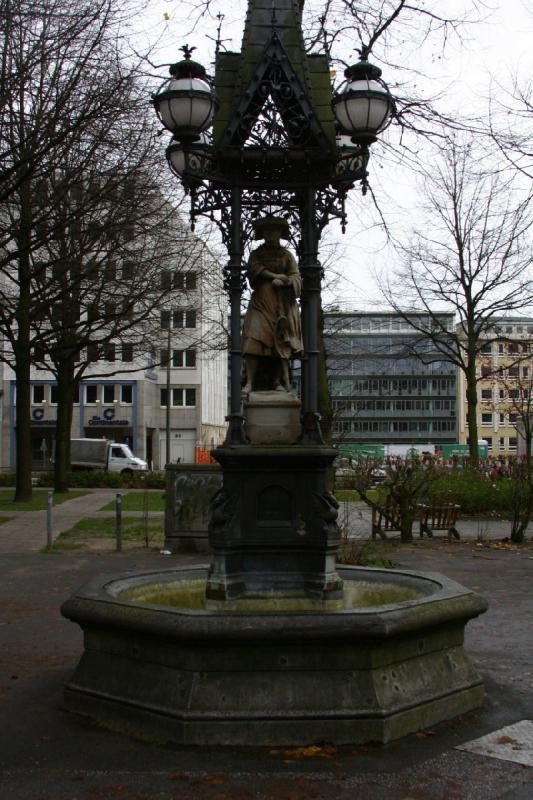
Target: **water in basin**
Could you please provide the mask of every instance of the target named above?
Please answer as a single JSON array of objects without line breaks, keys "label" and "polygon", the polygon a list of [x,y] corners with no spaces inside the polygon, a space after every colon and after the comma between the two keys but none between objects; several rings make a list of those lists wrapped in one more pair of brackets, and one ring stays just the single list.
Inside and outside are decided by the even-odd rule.
[{"label": "water in basin", "polygon": [[343,596],[337,600],[322,601],[300,596],[290,596],[286,597],[272,596],[250,597],[214,604],[205,597],[206,579],[193,579],[151,583],[147,583],[123,590],[120,594],[121,599],[142,603],[175,607],[187,610],[212,610],[248,612],[313,612],[327,610],[344,610],[368,608],[413,600],[423,596],[421,592],[412,587],[394,583],[367,581],[345,581]]}]

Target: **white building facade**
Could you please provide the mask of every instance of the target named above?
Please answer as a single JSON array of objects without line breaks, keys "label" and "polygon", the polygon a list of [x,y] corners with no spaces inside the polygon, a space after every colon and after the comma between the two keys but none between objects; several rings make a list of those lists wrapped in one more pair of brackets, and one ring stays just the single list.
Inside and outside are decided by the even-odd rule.
[{"label": "white building facade", "polygon": [[[170,462],[192,463],[208,460],[209,450],[223,442],[226,430],[227,398],[227,346],[223,322],[226,318],[220,265],[208,248],[195,241],[193,246],[201,248],[201,254],[184,278],[179,270],[161,272],[162,288],[170,278],[172,289],[184,288],[183,292],[169,292],[169,307],[159,309],[159,323],[143,352],[135,353],[135,345],[118,342],[107,347],[101,357],[90,364],[76,389],[71,432],[72,438],[106,438],[111,441],[128,443],[135,455],[147,460],[152,469],[162,469],[166,462],[168,379],[170,384]],[[31,412],[32,465],[35,470],[50,469],[53,452],[57,409],[57,386],[52,372],[33,366],[31,376]],[[4,394],[0,399],[0,469],[5,472],[15,469],[15,433],[17,421],[16,383],[13,371],[4,364],[1,385]],[[170,363],[166,365],[170,341]],[[185,281],[189,286],[180,287],[180,280]]]}]

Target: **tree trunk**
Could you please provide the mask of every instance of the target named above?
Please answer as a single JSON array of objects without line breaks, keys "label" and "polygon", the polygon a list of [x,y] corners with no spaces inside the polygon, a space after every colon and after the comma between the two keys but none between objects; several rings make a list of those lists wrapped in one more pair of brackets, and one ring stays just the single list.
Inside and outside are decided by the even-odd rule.
[{"label": "tree trunk", "polygon": [[30,420],[31,406],[30,361],[29,349],[27,332],[19,328],[19,332],[16,350],[15,374],[16,378],[16,428],[15,432],[16,452],[16,479],[15,502],[27,502],[32,500],[32,484],[31,475],[32,461],[31,438],[31,424]]},{"label": "tree trunk", "polygon": [[31,301],[31,267],[29,254],[31,239],[31,205],[30,188],[27,181],[20,189],[20,215],[19,232],[17,244],[20,250],[18,261],[18,297],[15,317],[17,328],[16,338],[13,346],[15,361],[14,369],[16,378],[16,481],[15,502],[26,502],[32,500],[32,487],[31,472],[32,462],[31,439],[31,382],[31,317],[30,313]]},{"label": "tree trunk", "polygon": [[413,535],[412,531],[414,522],[414,515],[413,510],[409,503],[400,503],[399,507],[400,521],[400,538],[403,543],[407,543],[413,541]]},{"label": "tree trunk", "polygon": [[74,390],[74,363],[72,358],[67,358],[58,364],[57,375],[57,388],[58,392],[57,417],[55,440],[54,487],[54,492],[65,492],[69,489],[68,475],[70,468],[70,445]]},{"label": "tree trunk", "polygon": [[465,371],[466,384],[467,416],[469,435],[469,444],[470,466],[477,469],[479,464],[478,453],[478,438],[477,415],[477,391],[476,368],[475,355],[469,357],[468,365]]}]

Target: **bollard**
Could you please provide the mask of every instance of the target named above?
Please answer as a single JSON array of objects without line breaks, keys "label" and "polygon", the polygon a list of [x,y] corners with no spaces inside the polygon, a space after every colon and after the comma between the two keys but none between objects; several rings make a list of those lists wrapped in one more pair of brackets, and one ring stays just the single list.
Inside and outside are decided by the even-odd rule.
[{"label": "bollard", "polygon": [[116,549],[117,552],[122,552],[122,496],[119,492],[116,495]]},{"label": "bollard", "polygon": [[47,496],[47,550],[51,551],[53,544],[53,491],[48,491]]}]

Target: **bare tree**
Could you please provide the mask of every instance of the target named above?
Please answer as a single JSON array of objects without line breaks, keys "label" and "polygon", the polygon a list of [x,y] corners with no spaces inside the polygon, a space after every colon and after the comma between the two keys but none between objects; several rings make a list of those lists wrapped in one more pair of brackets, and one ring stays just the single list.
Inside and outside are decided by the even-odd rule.
[{"label": "bare tree", "polygon": [[39,249],[40,304],[34,308],[32,330],[37,349],[32,359],[51,371],[57,380],[57,416],[55,450],[55,491],[66,491],[70,460],[70,437],[74,389],[88,368],[94,373],[94,363],[103,359],[106,375],[135,370],[154,362],[155,340],[160,328],[160,310],[162,303],[178,305],[192,301],[188,289],[195,288],[201,271],[202,251],[181,221],[176,211],[162,196],[157,184],[144,166],[125,175],[114,170],[109,174],[96,173],[71,186],[66,175],[50,186],[48,195],[59,191],[62,203],[46,200],[55,208],[54,237]]},{"label": "bare tree", "polygon": [[[54,204],[35,201],[67,166],[72,187],[93,164],[98,151],[102,169],[116,167],[113,157],[118,136],[125,138],[125,114],[131,120],[132,108],[125,105],[132,99],[131,84],[138,74],[138,67],[124,52],[129,15],[134,12],[134,0],[37,0],[1,0],[0,13],[3,46],[0,57],[0,208],[3,223],[0,238],[0,329],[12,352],[17,385],[16,466],[16,501],[31,498],[30,429],[30,369],[32,348],[38,345],[42,334],[31,324],[35,309],[53,301],[53,295],[43,294],[42,269],[39,254],[55,237],[56,227],[66,223],[61,198],[56,196]],[[127,127],[130,147],[135,145],[139,127]]]},{"label": "bare tree", "polygon": [[[516,179],[516,175],[485,171],[476,158],[472,143],[460,144],[451,139],[430,168],[421,169],[422,174],[425,218],[423,226],[413,226],[409,241],[398,246],[402,263],[392,277],[381,282],[382,291],[388,303],[416,330],[430,338],[437,350],[465,373],[471,464],[477,465],[477,387],[476,360],[484,344],[497,338],[492,330],[495,318],[525,309],[533,298],[531,275],[533,252],[530,244],[533,221],[532,193],[530,187],[523,188]],[[455,311],[458,325],[454,332],[446,328],[439,313],[442,308]],[[425,311],[427,322],[422,318],[409,318],[412,311]]]}]

